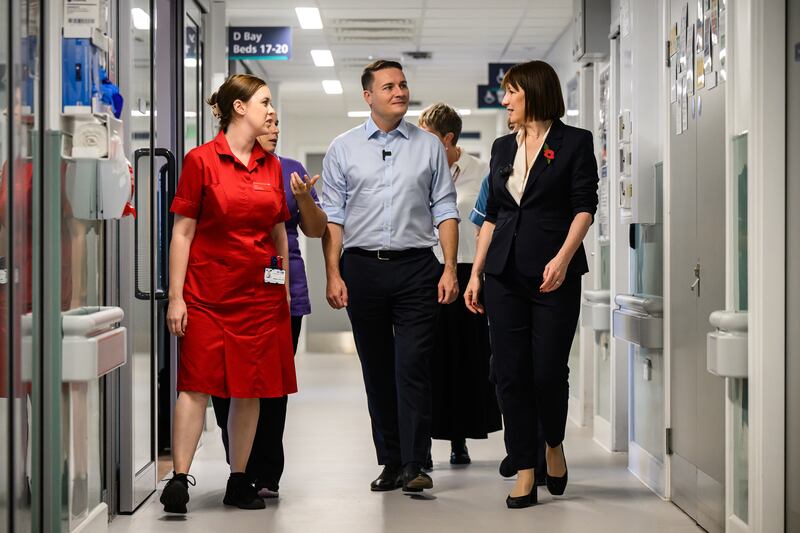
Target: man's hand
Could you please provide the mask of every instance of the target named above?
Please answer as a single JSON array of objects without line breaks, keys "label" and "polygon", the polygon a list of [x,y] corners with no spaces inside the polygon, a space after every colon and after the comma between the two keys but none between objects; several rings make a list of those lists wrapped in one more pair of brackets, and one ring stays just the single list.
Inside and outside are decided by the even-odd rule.
[{"label": "man's hand", "polygon": [[329,304],[333,309],[341,309],[347,307],[348,303],[348,293],[346,285],[340,275],[328,275],[326,298]]},{"label": "man's hand", "polygon": [[457,279],[456,268],[452,266],[445,265],[444,271],[438,285],[438,302],[441,304],[451,304],[457,297],[459,292],[459,288]]}]

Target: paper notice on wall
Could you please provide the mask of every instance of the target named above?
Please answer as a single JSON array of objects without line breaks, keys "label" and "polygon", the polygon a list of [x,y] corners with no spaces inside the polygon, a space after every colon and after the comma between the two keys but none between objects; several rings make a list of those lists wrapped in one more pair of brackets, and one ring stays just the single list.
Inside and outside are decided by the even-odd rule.
[{"label": "paper notice on wall", "polygon": [[681,19],[679,29],[679,33],[685,33],[688,28],[688,2],[684,4],[682,10]]},{"label": "paper notice on wall", "polygon": [[719,66],[719,73],[720,81],[726,81],[726,13],[725,0],[721,0],[720,5],[718,19],[718,36],[719,44],[718,48]]},{"label": "paper notice on wall", "polygon": [[694,49],[694,55],[695,59],[694,63],[695,89],[698,90],[704,88],[704,47],[703,43],[704,39],[704,25],[698,21],[695,28]]},{"label": "paper notice on wall", "polygon": [[102,5],[99,0],[77,0],[79,1],[69,2],[64,4],[64,15],[63,36],[66,38],[90,38],[95,28],[102,30],[104,25]]},{"label": "paper notice on wall", "polygon": [[708,46],[709,50],[707,58],[706,69],[706,88],[711,89],[717,85],[718,77],[718,71],[719,65],[715,65],[713,58],[715,51],[719,57],[719,5],[718,0],[711,0],[711,7],[709,21],[710,28],[708,32],[710,42]]},{"label": "paper notice on wall", "polygon": [[681,107],[677,101],[671,105],[672,111],[672,115],[674,118],[674,130],[676,135],[680,135],[682,132],[682,126]]},{"label": "paper notice on wall", "polygon": [[679,33],[678,30],[678,22],[673,23],[670,29],[668,44],[669,47],[668,54],[671,59],[677,52],[677,38]]},{"label": "paper notice on wall", "polygon": [[705,14],[704,19],[703,44],[704,70],[706,72],[710,72],[713,70],[712,63],[712,11],[708,10]]},{"label": "paper notice on wall", "polygon": [[687,32],[685,41],[686,51],[686,94],[694,94],[695,89],[694,60],[694,46],[695,26],[693,23]]},{"label": "paper notice on wall", "polygon": [[672,61],[670,64],[670,102],[673,103],[677,101],[678,85],[678,67],[679,61]]},{"label": "paper notice on wall", "polygon": [[[686,131],[688,128],[689,106],[689,95],[687,90],[683,90],[683,95],[681,99],[681,127],[682,131]],[[685,78],[685,86],[691,85],[691,81]]]}]

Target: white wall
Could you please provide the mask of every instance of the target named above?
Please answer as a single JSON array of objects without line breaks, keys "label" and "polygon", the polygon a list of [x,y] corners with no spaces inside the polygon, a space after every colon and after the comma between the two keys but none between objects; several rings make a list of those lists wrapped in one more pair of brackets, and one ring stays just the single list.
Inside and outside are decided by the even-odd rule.
[{"label": "white wall", "polygon": [[561,82],[562,91],[566,104],[567,94],[567,83],[579,72],[581,64],[572,60],[572,28],[570,25],[561,35],[545,56],[543,60],[550,64],[555,70],[558,75]]}]

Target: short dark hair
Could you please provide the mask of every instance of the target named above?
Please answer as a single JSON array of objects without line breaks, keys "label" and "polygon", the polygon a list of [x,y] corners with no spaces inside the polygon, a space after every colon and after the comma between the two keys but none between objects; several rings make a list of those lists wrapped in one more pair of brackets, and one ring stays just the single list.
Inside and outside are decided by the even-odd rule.
[{"label": "short dark hair", "polygon": [[436,103],[424,110],[418,120],[419,125],[426,127],[435,131],[443,137],[448,133],[452,133],[454,137],[453,144],[457,144],[462,128],[462,120],[456,110],[444,103]]},{"label": "short dark hair", "polygon": [[565,115],[565,106],[560,81],[557,74],[551,65],[543,61],[534,60],[529,62],[519,64],[512,67],[506,72],[501,85],[506,90],[510,87],[523,90],[525,94],[525,120],[555,120]]},{"label": "short dark hair", "polygon": [[367,91],[371,87],[374,77],[373,73],[380,70],[391,68],[395,68],[403,71],[402,65],[399,62],[391,60],[385,60],[381,59],[371,63],[364,68],[361,78],[362,88]]}]

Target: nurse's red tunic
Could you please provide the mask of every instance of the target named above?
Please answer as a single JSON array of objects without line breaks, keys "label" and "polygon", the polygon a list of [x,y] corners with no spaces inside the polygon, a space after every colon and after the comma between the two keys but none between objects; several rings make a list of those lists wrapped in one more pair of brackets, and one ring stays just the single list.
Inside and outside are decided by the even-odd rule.
[{"label": "nurse's red tunic", "polygon": [[280,163],[277,157],[266,153],[256,141],[247,167],[233,155],[224,135],[221,131],[214,140],[190,151],[186,156],[171,212],[197,220],[197,225],[191,245],[183,293],[188,315],[186,332],[180,343],[178,390],[201,392],[221,397],[262,398],[283,396],[297,391],[292,344],[289,306],[285,285],[264,284],[264,270],[278,254],[270,233],[274,226],[290,218],[283,188]]}]

